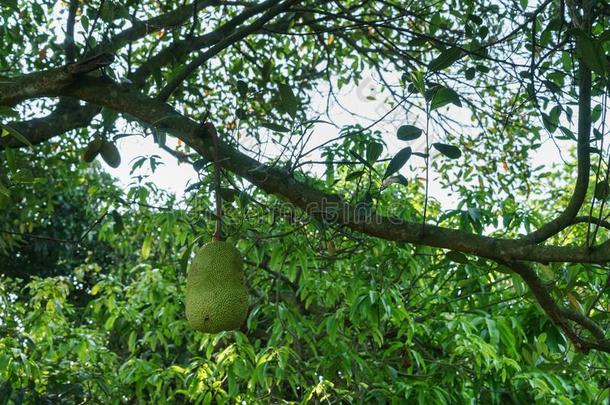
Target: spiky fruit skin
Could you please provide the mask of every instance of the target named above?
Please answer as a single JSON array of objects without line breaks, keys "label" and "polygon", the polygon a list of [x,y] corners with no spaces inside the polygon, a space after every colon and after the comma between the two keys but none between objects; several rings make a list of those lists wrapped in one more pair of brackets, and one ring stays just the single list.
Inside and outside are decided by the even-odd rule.
[{"label": "spiky fruit skin", "polygon": [[187,277],[185,301],[187,319],[192,328],[207,333],[216,333],[222,331],[238,329],[242,325],[246,318],[248,310],[248,297],[243,268],[243,262],[240,252],[229,243],[221,241],[213,241],[203,246],[196,254],[193,260]]}]

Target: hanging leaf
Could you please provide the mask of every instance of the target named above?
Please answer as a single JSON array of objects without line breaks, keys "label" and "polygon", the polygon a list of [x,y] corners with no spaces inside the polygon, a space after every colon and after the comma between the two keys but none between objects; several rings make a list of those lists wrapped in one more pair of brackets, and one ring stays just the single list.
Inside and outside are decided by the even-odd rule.
[{"label": "hanging leaf", "polygon": [[207,164],[208,163],[207,159],[203,159],[203,158],[195,161],[192,165],[194,170],[198,172],[202,170]]},{"label": "hanging leaf", "polygon": [[364,170],[361,170],[353,172],[346,176],[345,180],[349,182],[357,179],[361,177],[365,172]]},{"label": "hanging leaf", "polygon": [[553,133],[558,127],[558,120],[556,120],[552,117],[551,116],[546,114],[547,113],[541,113],[541,115],[544,127],[551,133]]},{"label": "hanging leaf", "polygon": [[10,193],[9,189],[0,181],[0,194],[5,195],[3,196],[9,197]]},{"label": "hanging leaf", "polygon": [[273,131],[278,132],[285,133],[290,132],[290,129],[284,126],[277,124],[269,122],[264,122],[260,125],[262,126]]},{"label": "hanging leaf", "polygon": [[603,47],[599,41],[591,39],[586,33],[580,30],[572,30],[572,32],[578,40],[577,49],[580,57],[587,67],[598,74],[602,77],[606,75],[606,68],[605,57]]},{"label": "hanging leaf", "polygon": [[465,73],[465,77],[467,80],[471,80],[474,79],[476,71],[477,70],[473,67],[466,69]]},{"label": "hanging leaf", "polygon": [[366,160],[371,163],[375,163],[379,158],[381,155],[383,151],[383,145],[380,143],[376,142],[372,142],[368,144],[366,152]]},{"label": "hanging leaf", "polygon": [[423,131],[419,128],[412,125],[404,125],[398,128],[397,135],[397,139],[404,141],[411,141],[416,139],[421,136]]},{"label": "hanging leaf", "polygon": [[449,251],[446,255],[445,257],[447,260],[462,264],[468,264],[469,262],[469,258],[468,260],[467,256],[460,252],[456,251]]},{"label": "hanging leaf", "polygon": [[4,137],[10,135],[12,136],[24,144],[33,147],[32,143],[28,140],[25,136],[15,129],[7,125],[4,125],[0,124],[0,128],[2,128],[1,132],[0,137]]},{"label": "hanging leaf", "polygon": [[119,233],[124,229],[124,225],[122,217],[118,211],[114,210],[111,214],[114,222],[113,229],[114,232],[118,234]]},{"label": "hanging leaf", "polygon": [[442,70],[450,66],[455,62],[460,59],[462,55],[462,51],[458,48],[453,47],[444,51],[436,58],[430,62],[428,66],[428,70],[432,72]]},{"label": "hanging leaf", "polygon": [[387,178],[402,168],[409,159],[412,153],[411,147],[407,147],[400,150],[392,159],[389,164],[383,177]]},{"label": "hanging leaf", "polygon": [[356,151],[352,150],[350,150],[349,153],[356,158],[359,162],[363,164],[373,172],[377,173],[377,172],[371,164],[358,153]]},{"label": "hanging leaf", "polygon": [[240,96],[245,97],[247,94],[249,90],[248,88],[248,84],[246,82],[242,80],[238,80],[236,84],[237,90]]},{"label": "hanging leaf", "polygon": [[610,185],[607,180],[603,180],[603,181],[598,182],[595,187],[594,194],[595,198],[599,200],[604,200],[609,197],[610,191]]},{"label": "hanging leaf", "polygon": [[180,271],[184,274],[186,274],[189,260],[191,253],[193,244],[189,244],[184,250],[181,256],[180,261],[180,267],[179,265]]},{"label": "hanging leaf", "polygon": [[266,83],[270,80],[270,76],[272,71],[272,61],[268,60],[264,62],[264,63],[261,70],[261,77],[262,81]]},{"label": "hanging leaf", "polygon": [[297,99],[292,90],[288,85],[281,83],[278,86],[281,101],[283,107],[286,111],[292,118],[296,117],[298,107],[298,103]]},{"label": "hanging leaf", "polygon": [[399,174],[395,176],[391,176],[383,180],[382,185],[382,189],[384,189],[390,185],[393,184],[400,184],[404,186],[408,186],[408,181],[404,176]]},{"label": "hanging leaf", "polygon": [[442,143],[433,143],[432,146],[442,154],[451,159],[457,159],[461,157],[461,150],[457,147],[455,146]]},{"label": "hanging leaf", "polygon": [[223,201],[231,203],[233,202],[239,197],[240,193],[239,191],[232,188],[227,188],[223,187],[221,188],[220,189],[220,194]]},{"label": "hanging leaf", "polygon": [[434,94],[431,101],[430,110],[432,111],[439,108],[451,103],[459,107],[463,106],[462,105],[459,96],[455,91],[446,87],[440,87]]},{"label": "hanging leaf", "polygon": [[152,245],[153,240],[151,235],[148,235],[144,240],[141,250],[141,255],[144,260],[148,259],[149,255],[150,256]]}]

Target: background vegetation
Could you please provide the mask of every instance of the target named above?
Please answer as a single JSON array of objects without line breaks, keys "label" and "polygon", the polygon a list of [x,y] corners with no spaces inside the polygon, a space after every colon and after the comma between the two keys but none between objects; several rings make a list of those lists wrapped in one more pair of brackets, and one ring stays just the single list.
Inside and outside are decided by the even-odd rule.
[{"label": "background vegetation", "polygon": [[[355,403],[604,403],[610,399],[610,285],[606,199],[610,196],[607,175],[608,5],[602,1],[565,2],[291,1],[68,1],[8,1],[0,7],[0,403]],[[198,126],[202,121],[213,123],[221,134],[225,235],[244,255],[251,302],[249,318],[241,330],[211,335],[192,331],[185,320],[183,294],[188,261],[195,249],[211,237],[214,225],[210,142]],[[121,163],[133,167],[134,181],[122,189],[105,171],[102,158],[86,164],[80,156],[96,136],[112,142],[132,136],[152,137],[160,155]],[[368,124],[330,128],[342,91],[349,91],[370,74],[390,115]],[[159,189],[146,175],[171,158],[199,178],[178,197]],[[563,160],[532,164],[540,149],[555,143]],[[429,198],[431,185],[452,196],[445,202]],[[338,214],[323,207],[327,202],[344,204]],[[387,130],[390,118],[399,130]]]}]

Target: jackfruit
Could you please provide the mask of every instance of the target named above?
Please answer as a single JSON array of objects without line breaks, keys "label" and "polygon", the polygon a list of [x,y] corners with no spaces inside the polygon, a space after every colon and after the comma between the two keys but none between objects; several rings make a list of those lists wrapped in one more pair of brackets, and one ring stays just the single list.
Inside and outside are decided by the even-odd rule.
[{"label": "jackfruit", "polygon": [[90,142],[88,144],[82,156],[83,161],[90,163],[93,161],[98,154],[102,145],[102,139],[96,137]]},{"label": "jackfruit", "polygon": [[117,168],[121,162],[121,157],[119,152],[116,146],[111,142],[104,140],[101,145],[99,150],[101,155],[103,159],[107,164],[113,168]]},{"label": "jackfruit", "polygon": [[243,268],[243,262],[240,252],[229,243],[221,241],[212,241],[203,246],[196,254],[192,262],[187,277],[185,300],[186,314],[187,319],[192,328],[207,333],[216,333],[222,331],[238,329],[242,325],[246,318],[248,310],[248,296]]}]

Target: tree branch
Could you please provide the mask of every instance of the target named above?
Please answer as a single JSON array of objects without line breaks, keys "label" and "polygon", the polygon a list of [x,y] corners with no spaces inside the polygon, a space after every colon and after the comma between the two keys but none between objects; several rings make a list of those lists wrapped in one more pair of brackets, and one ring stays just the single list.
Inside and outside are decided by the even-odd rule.
[{"label": "tree branch", "polygon": [[[223,167],[248,180],[268,193],[280,196],[309,213],[325,216],[327,220],[343,225],[355,231],[393,241],[412,243],[454,250],[496,260],[509,261],[521,260],[540,262],[559,262],[604,263],[610,260],[610,241],[592,249],[566,246],[538,246],[518,240],[489,237],[427,224],[422,231],[422,224],[374,214],[365,215],[356,207],[343,201],[340,196],[326,193],[295,179],[281,169],[267,166],[221,142],[220,153]],[[104,82],[84,77],[78,84],[46,95],[56,95],[62,93],[122,112],[173,134],[209,160],[213,158],[210,140],[198,136],[199,125],[194,121],[180,114],[167,104],[150,98],[127,86]]]},{"label": "tree branch", "polygon": [[159,93],[158,98],[163,101],[167,100],[172,93],[179,87],[181,83],[197,69],[212,57],[228,47],[260,29],[273,18],[285,11],[299,0],[288,0],[283,3],[276,6],[277,0],[268,0],[252,8],[250,12],[258,13],[267,10],[265,14],[251,24],[238,31],[235,32],[218,43],[192,61],[179,72],[173,78]]},{"label": "tree branch", "polygon": [[[542,226],[537,230],[525,236],[522,240],[532,243],[540,243],[555,235],[567,227],[578,213],[584,202],[589,182],[590,158],[591,108],[591,71],[582,60],[579,65],[579,99],[578,122],[577,155],[578,164],[577,173],[577,178],[573,193],[567,207],[558,217]],[[579,41],[577,41],[577,46],[580,46]]]}]

